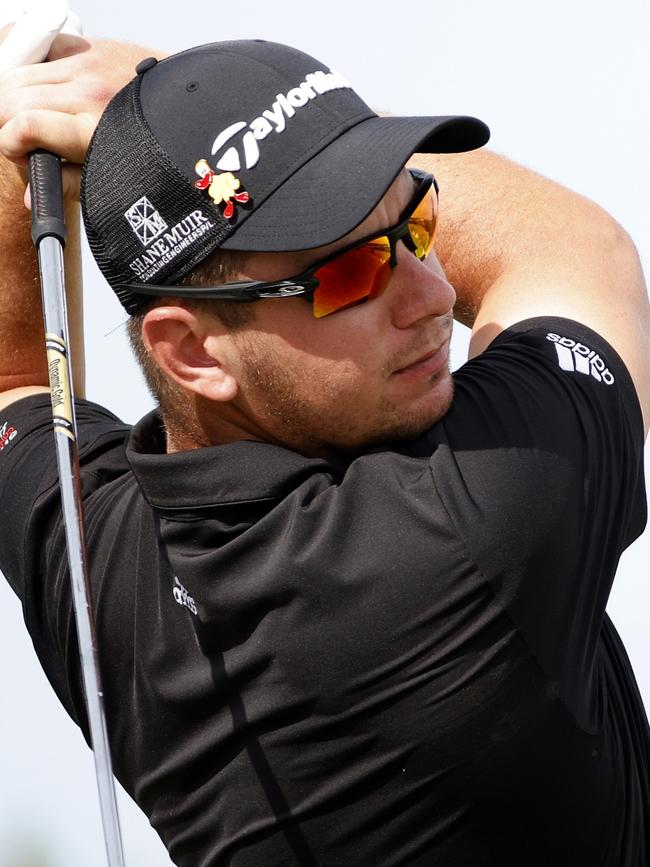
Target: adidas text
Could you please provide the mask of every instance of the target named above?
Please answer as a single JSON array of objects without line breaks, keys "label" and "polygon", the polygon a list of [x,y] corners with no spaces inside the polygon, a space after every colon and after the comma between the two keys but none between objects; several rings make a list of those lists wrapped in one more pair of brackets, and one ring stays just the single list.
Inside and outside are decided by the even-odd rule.
[{"label": "adidas text", "polygon": [[174,600],[180,605],[187,608],[192,614],[197,615],[198,613],[194,598],[190,595],[186,589],[181,583],[177,576],[174,576],[174,581],[175,585],[173,589]]},{"label": "adidas text", "polygon": [[604,361],[596,352],[585,345],[569,338],[552,333],[548,333],[545,338],[554,343],[556,348],[560,368],[566,371],[591,375],[596,381],[611,385],[615,383],[615,378],[606,366]]}]

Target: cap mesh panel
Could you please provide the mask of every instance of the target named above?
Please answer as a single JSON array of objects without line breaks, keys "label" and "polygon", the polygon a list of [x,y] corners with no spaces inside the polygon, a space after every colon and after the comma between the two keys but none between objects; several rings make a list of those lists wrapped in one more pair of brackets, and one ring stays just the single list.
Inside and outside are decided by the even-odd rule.
[{"label": "cap mesh panel", "polygon": [[[101,271],[129,314],[137,309],[148,299],[118,287],[121,282],[134,282],[174,284],[215,249],[237,227],[224,218],[205,192],[198,191],[175,166],[151,134],[139,106],[140,75],[117,94],[105,111],[92,139],[82,173],[81,196],[83,217],[89,245]],[[136,232],[125,215],[134,208],[142,213],[144,196],[147,200],[148,225]]]}]

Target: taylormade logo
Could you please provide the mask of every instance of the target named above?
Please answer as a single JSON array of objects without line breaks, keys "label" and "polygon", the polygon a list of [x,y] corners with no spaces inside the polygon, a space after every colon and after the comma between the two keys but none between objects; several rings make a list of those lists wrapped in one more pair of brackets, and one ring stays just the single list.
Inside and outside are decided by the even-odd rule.
[{"label": "taylormade logo", "polygon": [[615,382],[615,378],[606,366],[602,358],[587,346],[576,341],[553,333],[548,333],[545,338],[554,343],[557,353],[560,368],[566,371],[580,373],[592,376],[597,381],[610,385]]},{"label": "taylormade logo", "polygon": [[[278,94],[271,107],[249,123],[242,121],[236,122],[218,134],[214,141],[211,152],[214,156],[235,136],[247,127],[242,139],[243,153],[245,168],[250,169],[256,165],[260,157],[258,142],[264,140],[271,132],[282,133],[286,128],[287,120],[295,116],[297,110],[303,107],[316,97],[332,90],[352,87],[343,77],[334,72],[318,71],[307,75],[304,81],[284,94]],[[243,167],[239,149],[231,145],[217,161],[216,166],[221,171],[238,172]]]}]

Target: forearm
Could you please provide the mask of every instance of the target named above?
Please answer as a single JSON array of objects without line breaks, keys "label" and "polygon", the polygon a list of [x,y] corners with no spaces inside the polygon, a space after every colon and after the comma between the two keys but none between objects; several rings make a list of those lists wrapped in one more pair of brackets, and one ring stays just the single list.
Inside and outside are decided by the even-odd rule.
[{"label": "forearm", "polygon": [[[3,300],[0,309],[0,339],[3,350],[0,356],[0,392],[28,386],[48,386],[48,380],[37,256],[31,240],[31,217],[23,201],[25,185],[24,173],[4,158],[0,158],[0,296]],[[74,363],[75,392],[80,397],[83,393],[84,381],[80,254],[78,205],[71,202],[66,207],[68,238],[65,257],[68,312],[70,324],[70,342]]]},{"label": "forearm", "polygon": [[457,294],[455,315],[458,320],[471,327],[484,294],[497,279],[506,266],[512,229],[502,224],[499,228],[494,223],[494,198],[502,199],[502,191],[498,185],[496,169],[502,170],[502,158],[485,150],[462,154],[436,155],[416,154],[409,163],[434,174],[440,186],[440,206],[435,244],[436,254]]},{"label": "forearm", "polygon": [[41,309],[37,262],[30,235],[30,215],[23,205],[24,179],[14,165],[7,162],[4,156],[24,168],[30,151],[40,148],[56,152],[67,160],[64,175],[64,186],[71,195],[65,211],[68,236],[65,257],[70,346],[76,396],[83,396],[84,382],[80,251],[79,246],[79,207],[72,200],[78,196],[79,169],[97,121],[109,99],[133,76],[136,64],[144,57],[154,54],[161,58],[164,54],[141,46],[69,36],[59,36],[51,49],[48,62],[4,73],[0,95],[0,165],[0,285],[3,301],[0,317],[0,336],[3,348],[0,360],[0,406],[22,395],[7,390],[48,386],[48,382]]},{"label": "forearm", "polygon": [[436,174],[441,187],[439,228],[436,240],[436,251],[458,296],[456,317],[471,327],[486,296],[498,287],[505,275],[521,273],[521,287],[531,285],[530,276],[542,288],[540,280],[561,282],[568,293],[578,273],[581,292],[590,287],[592,294],[602,294],[608,273],[620,283],[621,260],[616,255],[618,246],[626,256],[631,252],[632,245],[615,221],[595,203],[530,170],[492,152],[483,150],[465,154],[437,155],[417,155],[412,162]]},{"label": "forearm", "polygon": [[626,364],[637,389],[647,429],[650,424],[650,309],[646,287],[636,248],[627,234],[600,206],[550,180],[485,150],[462,155],[416,156],[414,163],[435,173],[441,186],[439,232],[435,249],[457,294],[456,318],[473,328],[470,355],[481,353],[501,330],[519,321],[535,316],[559,316],[579,321],[601,334],[618,352]]}]

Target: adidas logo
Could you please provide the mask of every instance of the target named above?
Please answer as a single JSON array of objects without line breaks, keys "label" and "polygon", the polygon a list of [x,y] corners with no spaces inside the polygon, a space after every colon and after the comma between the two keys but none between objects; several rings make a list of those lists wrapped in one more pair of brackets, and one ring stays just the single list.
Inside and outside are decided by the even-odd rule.
[{"label": "adidas logo", "polygon": [[194,598],[190,595],[186,589],[181,583],[177,576],[174,576],[174,582],[173,595],[176,602],[180,605],[187,608],[189,610],[196,616],[198,613]]},{"label": "adidas logo", "polygon": [[569,372],[575,372],[592,376],[596,381],[611,385],[615,382],[615,378],[606,366],[603,360],[596,352],[585,345],[571,339],[552,333],[548,333],[545,338],[554,343],[560,368]]}]

